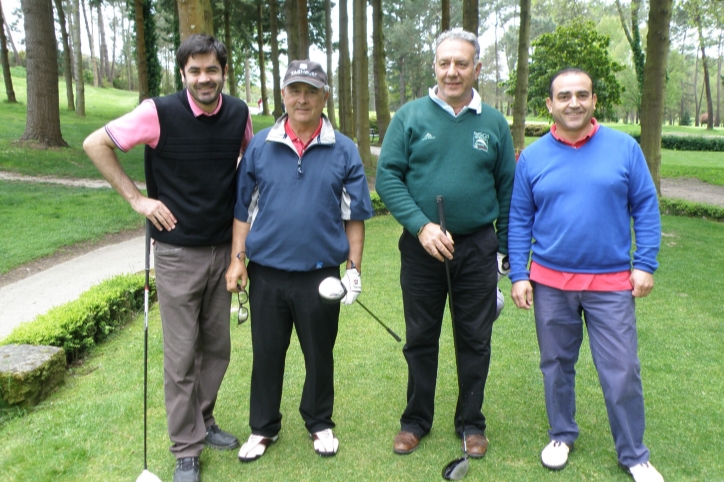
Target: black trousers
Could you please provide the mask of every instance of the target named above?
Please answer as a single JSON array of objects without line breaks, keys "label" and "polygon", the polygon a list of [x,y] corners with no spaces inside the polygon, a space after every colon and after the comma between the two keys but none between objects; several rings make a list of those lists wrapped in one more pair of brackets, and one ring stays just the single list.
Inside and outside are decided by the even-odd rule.
[{"label": "black trousers", "polygon": [[[489,369],[491,351],[490,342],[496,307],[497,265],[496,257],[498,242],[493,226],[487,226],[469,235],[453,235],[455,246],[454,258],[450,263],[459,392],[454,420],[455,431],[459,434],[485,434],[486,421],[482,411],[485,385]],[[423,248],[417,238],[405,230],[399,241],[401,256],[401,271],[400,276],[406,325],[406,343],[403,350],[408,366],[407,406],[401,417],[401,429],[423,437],[431,430],[434,414],[434,403],[438,365],[439,341],[448,289],[445,265],[428,254]]]},{"label": "black trousers", "polygon": [[323,304],[317,291],[322,280],[330,276],[339,277],[339,269],[335,267],[306,272],[292,272],[274,269],[250,262],[248,268],[250,283],[249,292],[253,357],[250,404],[250,426],[254,434],[270,437],[277,435],[280,430],[282,415],[280,411],[286,354],[289,345],[293,326],[296,331],[305,360],[306,376],[299,409],[308,431],[312,433],[335,426],[332,420],[334,397],[334,367],[333,350],[337,336],[340,304]]}]

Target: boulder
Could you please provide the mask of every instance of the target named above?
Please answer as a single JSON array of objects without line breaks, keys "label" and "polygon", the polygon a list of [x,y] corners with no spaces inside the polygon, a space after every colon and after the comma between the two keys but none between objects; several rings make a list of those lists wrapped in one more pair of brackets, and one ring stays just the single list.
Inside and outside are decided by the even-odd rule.
[{"label": "boulder", "polygon": [[37,404],[56,388],[64,382],[66,367],[66,361],[64,350],[58,347],[10,344],[0,347],[0,406],[17,406],[28,407]]}]

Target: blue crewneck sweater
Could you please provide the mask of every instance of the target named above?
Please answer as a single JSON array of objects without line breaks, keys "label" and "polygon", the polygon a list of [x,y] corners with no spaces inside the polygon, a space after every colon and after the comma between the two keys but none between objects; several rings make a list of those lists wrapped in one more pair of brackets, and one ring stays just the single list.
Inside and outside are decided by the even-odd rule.
[{"label": "blue crewneck sweater", "polygon": [[564,272],[602,274],[624,271],[631,268],[631,218],[636,241],[632,267],[651,273],[659,267],[656,258],[659,250],[661,231],[657,194],[641,149],[632,137],[601,125],[598,132],[582,147],[576,148],[558,141],[549,133],[522,151],[517,167],[511,204],[508,244],[511,267],[510,278],[512,282],[528,279],[528,257],[532,248],[532,259],[544,267]]}]

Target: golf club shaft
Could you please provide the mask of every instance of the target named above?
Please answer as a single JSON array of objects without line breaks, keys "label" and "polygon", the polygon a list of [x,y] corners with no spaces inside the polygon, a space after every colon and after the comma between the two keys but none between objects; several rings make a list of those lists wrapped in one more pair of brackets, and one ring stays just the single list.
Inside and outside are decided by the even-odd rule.
[{"label": "golf club shaft", "polygon": [[[449,260],[444,257],[448,290],[448,296],[453,339],[455,353],[456,363],[460,371],[459,362],[454,315],[452,286],[450,273]],[[444,203],[443,196],[440,195],[436,197],[441,230],[447,235],[444,208]],[[462,394],[464,399],[461,409],[461,414],[463,447],[465,455],[467,456],[467,451],[465,431],[465,425],[464,414],[466,393],[462,389],[462,384],[459,380],[459,389]]]},{"label": "golf club shaft", "polygon": [[144,470],[147,470],[147,396],[148,378],[147,374],[148,370],[148,326],[149,304],[149,293],[150,249],[150,224],[147,219],[145,233],[145,275],[144,298]]},{"label": "golf club shaft", "polygon": [[400,342],[401,338],[393,331],[388,327],[376,316],[358,299],[355,301],[371,316],[382,326],[386,329],[389,334],[398,342]]}]

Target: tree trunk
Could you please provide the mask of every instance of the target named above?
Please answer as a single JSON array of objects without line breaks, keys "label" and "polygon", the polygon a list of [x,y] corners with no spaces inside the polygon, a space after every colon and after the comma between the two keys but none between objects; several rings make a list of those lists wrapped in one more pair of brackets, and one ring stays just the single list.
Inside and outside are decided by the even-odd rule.
[{"label": "tree trunk", "polygon": [[273,115],[275,120],[281,117],[283,113],[282,106],[283,103],[281,95],[280,68],[279,62],[278,25],[278,17],[277,4],[276,0],[269,0],[270,19],[271,49],[272,57],[274,106]]},{"label": "tree trunk", "polygon": [[631,0],[630,8],[631,24],[630,29],[627,23],[619,0],[616,0],[615,4],[618,11],[622,27],[632,52],[633,62],[637,80],[638,93],[637,98],[637,106],[640,109],[641,96],[643,91],[644,73],[644,67],[645,57],[642,50],[639,26],[639,15],[641,0]]},{"label": "tree trunk", "polygon": [[116,48],[118,34],[117,33],[118,27],[117,16],[117,12],[115,7],[113,7],[113,18],[111,26],[111,30],[113,33],[113,37],[111,49],[111,56],[109,60],[109,81],[112,87],[113,85],[115,70]]},{"label": "tree trunk", "polygon": [[269,115],[267,95],[266,80],[265,61],[263,37],[263,3],[260,1],[257,5],[257,38],[259,61],[261,91],[263,106],[262,115]]},{"label": "tree trunk", "polygon": [[250,62],[249,58],[245,52],[244,59],[244,63],[245,95],[246,101],[249,106],[252,102],[251,87],[251,75]]},{"label": "tree trunk", "polygon": [[134,0],[134,12],[136,35],[136,57],[138,76],[139,103],[145,99],[150,98],[148,72],[145,37],[144,18],[143,14],[144,10],[144,0]]},{"label": "tree trunk", "polygon": [[699,15],[697,19],[698,32],[699,34],[700,48],[702,56],[702,61],[705,91],[707,103],[707,130],[713,130],[713,106],[707,58],[705,52],[705,41],[703,35],[701,19]]},{"label": "tree trunk", "polygon": [[99,40],[100,75],[101,79],[111,83],[108,53],[102,10],[102,2],[98,1],[96,5],[97,11],[98,34]]},{"label": "tree trunk", "polygon": [[[495,99],[494,104],[496,109],[500,110],[502,113],[502,102],[500,98],[500,78],[499,45],[498,32],[499,16],[499,10],[496,3],[495,16],[495,21],[493,30],[494,36],[494,55],[495,77],[495,87],[494,91]],[[474,85],[477,89],[478,86],[477,78]]]},{"label": "tree trunk", "polygon": [[715,127],[719,127],[721,122],[720,114],[721,98],[721,86],[722,58],[722,36],[720,33],[718,44],[717,71],[717,79],[720,79],[716,83],[716,105],[714,123]]},{"label": "tree trunk", "polygon": [[641,111],[641,147],[645,155],[650,172],[656,187],[657,193],[661,194],[660,183],[661,141],[665,94],[667,62],[670,42],[669,33],[672,8],[672,0],[660,0],[652,4],[649,12],[646,59],[644,70],[644,86],[642,94]]},{"label": "tree trunk", "polygon": [[516,158],[525,146],[525,120],[527,113],[527,103],[529,68],[530,32],[531,20],[531,0],[520,0],[520,19],[518,53],[518,59],[516,73],[516,85],[513,112],[513,123],[512,132]]},{"label": "tree trunk", "polygon": [[701,95],[697,95],[698,81],[698,61],[699,63],[698,51],[695,56],[694,80],[693,87],[694,98],[695,110],[695,115],[694,124],[697,128],[699,125],[700,112],[701,100]]},{"label": "tree trunk", "polygon": [[299,59],[309,59],[310,38],[309,34],[308,15],[307,0],[296,0],[297,5],[298,27],[298,31]]},{"label": "tree trunk", "polygon": [[440,32],[446,31],[450,29],[450,0],[441,0],[441,9],[442,11],[441,15]]},{"label": "tree trunk", "polygon": [[[478,0],[463,0],[463,29],[476,35],[478,35],[479,21],[479,13]],[[479,91],[479,85],[478,78],[476,78],[473,85],[474,88]],[[497,64],[498,49],[497,46],[497,31],[496,33],[496,45],[495,49],[496,63]],[[496,101],[497,103],[497,96]]]},{"label": "tree trunk", "polygon": [[479,17],[478,0],[463,0],[463,29],[469,32],[471,32],[477,35],[479,26]]},{"label": "tree trunk", "polygon": [[76,84],[75,99],[75,111],[77,116],[85,117],[84,75],[83,74],[83,63],[81,46],[80,21],[79,0],[72,0],[72,18],[71,33],[73,45],[74,67],[75,80]]},{"label": "tree trunk", "polygon": [[3,14],[1,1],[0,4],[0,54],[2,65],[5,86],[6,88],[6,94],[8,103],[17,103],[12,82],[9,60],[9,56],[7,48],[7,41],[5,33],[4,15]]},{"label": "tree trunk", "polygon": [[210,35],[214,35],[213,24],[213,15],[212,11],[211,0],[177,0],[179,19],[179,29],[181,41],[193,34],[202,33]]},{"label": "tree trunk", "polygon": [[357,142],[359,152],[365,167],[373,168],[372,158],[370,150],[369,121],[369,98],[368,75],[367,30],[366,0],[353,0],[353,13],[354,19],[353,23],[354,49],[354,78],[356,94],[356,101],[355,110]]},{"label": "tree trunk", "polygon": [[58,81],[57,48],[52,4],[51,0],[21,0],[21,7],[24,17],[26,47],[27,105],[26,128],[20,140],[37,142],[43,148],[68,146],[62,137],[60,123]]},{"label": "tree trunk", "polygon": [[63,49],[63,55],[64,77],[66,85],[67,110],[71,111],[75,111],[75,105],[73,93],[73,83],[71,54],[64,12],[61,0],[55,0],[55,6],[58,16],[61,33]]},{"label": "tree trunk", "polygon": [[403,57],[398,59],[398,66],[400,73],[398,84],[399,89],[400,101],[400,107],[406,103],[406,67],[405,58]]},{"label": "tree trunk", "polygon": [[339,101],[340,131],[344,134],[351,138],[355,135],[354,130],[353,109],[351,90],[351,72],[348,29],[349,22],[348,11],[348,6],[346,0],[339,2],[339,24],[340,28],[339,37],[339,62],[338,77],[339,91],[338,95]]},{"label": "tree trunk", "polygon": [[[94,86],[97,87],[99,86],[99,76],[97,58],[95,57],[94,42],[92,32],[89,23],[84,0],[79,0],[81,1],[80,5],[82,10],[87,36],[88,36],[90,53],[92,65],[92,70],[94,81]],[[92,9],[90,10],[91,18],[91,24],[92,22]]]},{"label": "tree trunk", "polygon": [[375,104],[379,142],[382,142],[391,119],[389,105],[388,85],[386,75],[386,64],[384,42],[382,0],[372,0],[372,13],[373,31],[372,35],[373,49],[373,63]]},{"label": "tree trunk", "polygon": [[236,78],[234,68],[233,54],[234,50],[232,42],[230,23],[230,0],[224,0],[223,5],[224,9],[223,14],[223,18],[225,45],[227,49],[228,82],[229,91],[230,95],[236,97],[237,93]]},{"label": "tree trunk", "polygon": [[297,0],[287,0],[284,2],[285,8],[285,24],[287,36],[287,43],[288,61],[296,60],[300,60],[299,39],[299,28]]},{"label": "tree trunk", "polygon": [[19,66],[20,64],[20,60],[18,52],[16,48],[11,34],[10,27],[7,21],[1,8],[0,9],[0,22],[6,30],[6,37],[13,51],[14,61],[14,65]]},{"label": "tree trunk", "polygon": [[326,39],[325,44],[327,64],[326,67],[329,89],[329,96],[327,102],[327,116],[334,129],[338,129],[336,117],[334,98],[333,53],[332,36],[333,36],[331,12],[331,0],[325,0],[325,25]]}]

